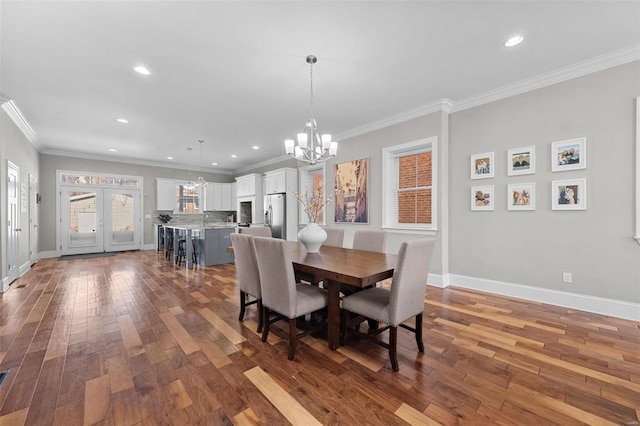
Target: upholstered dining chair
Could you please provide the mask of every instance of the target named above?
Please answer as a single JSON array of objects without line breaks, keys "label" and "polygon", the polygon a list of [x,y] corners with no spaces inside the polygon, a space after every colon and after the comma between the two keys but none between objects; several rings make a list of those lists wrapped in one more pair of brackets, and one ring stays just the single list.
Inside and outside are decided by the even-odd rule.
[{"label": "upholstered dining chair", "polygon": [[[240,291],[240,306],[239,321],[243,321],[245,313],[246,307],[250,305],[256,304],[258,311],[258,322],[257,333],[262,332],[263,324],[262,296],[260,282],[258,266],[255,253],[255,248],[252,243],[253,236],[243,234],[233,233],[230,235],[235,257],[235,262],[237,279]],[[251,296],[256,299],[247,303],[247,296]]]},{"label": "upholstered dining chair", "polygon": [[354,234],[352,249],[378,252],[384,252],[385,249],[387,233],[385,231],[363,230],[357,230]]},{"label": "upholstered dining chair", "polygon": [[[341,335],[344,343],[348,337],[349,332],[371,340],[389,350],[389,355],[393,371],[399,371],[397,356],[397,327],[399,326],[414,332],[419,351],[424,353],[424,347],[422,339],[422,324],[426,286],[430,263],[436,239],[431,238],[403,242],[400,247],[390,289],[373,287],[353,294],[342,299]],[[373,319],[388,325],[377,330],[372,334],[364,334],[355,329],[351,329],[350,325],[357,325],[362,321],[362,317]],[[388,344],[373,337],[387,330],[391,330]],[[403,323],[410,318],[415,316],[415,328]],[[357,314],[357,318],[350,318],[349,313]]]},{"label": "upholstered dining chair", "polygon": [[342,247],[343,245],[344,233],[344,229],[332,228],[323,228],[327,234],[327,238],[323,244],[325,246]]},{"label": "upholstered dining chair", "polygon": [[[297,335],[297,318],[324,309],[327,305],[327,292],[314,286],[296,283],[292,261],[286,249],[286,241],[272,238],[254,237],[253,241],[256,251],[261,284],[264,325],[262,337],[263,342],[267,341],[271,323],[284,319],[289,321],[289,344],[288,359],[293,360],[298,338],[318,331],[320,327],[310,328]],[[275,313],[275,318],[271,318],[271,313]]]},{"label": "upholstered dining chair", "polygon": [[258,226],[254,227],[246,227],[240,228],[242,234],[255,236],[266,237],[272,237],[272,231],[270,227],[266,226]]}]

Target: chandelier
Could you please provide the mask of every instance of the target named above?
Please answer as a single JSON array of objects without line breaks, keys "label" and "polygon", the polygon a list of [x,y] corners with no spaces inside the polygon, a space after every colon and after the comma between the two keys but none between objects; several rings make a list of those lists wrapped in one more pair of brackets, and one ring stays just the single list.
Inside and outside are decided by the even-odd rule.
[{"label": "chandelier", "polygon": [[304,132],[297,134],[297,143],[292,139],[284,140],[286,153],[298,160],[306,162],[312,165],[318,162],[326,161],[329,157],[334,157],[337,153],[338,143],[331,140],[331,134],[326,134],[320,135],[317,127],[317,123],[313,115],[313,65],[317,62],[317,58],[313,55],[306,56],[306,62],[310,64],[310,119],[305,123]]}]

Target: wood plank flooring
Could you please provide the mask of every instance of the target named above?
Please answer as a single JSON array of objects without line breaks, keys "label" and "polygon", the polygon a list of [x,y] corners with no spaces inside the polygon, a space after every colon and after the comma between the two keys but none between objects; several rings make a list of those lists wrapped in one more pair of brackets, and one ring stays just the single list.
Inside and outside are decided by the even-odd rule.
[{"label": "wood plank flooring", "polygon": [[640,416],[640,324],[533,302],[450,287],[446,289],[428,288],[425,304],[424,327],[425,354],[418,353],[412,334],[399,330],[399,373],[392,373],[386,350],[369,342],[354,340],[337,351],[330,351],[324,338],[307,336],[298,345],[295,361],[287,361],[287,332],[275,326],[266,344],[256,332],[256,307],[248,307],[244,322],[238,322],[239,300],[234,264],[185,270],[165,260],[161,252],[123,252],[111,257],[62,261],[43,259],[0,297],[0,370],[9,372],[0,389],[0,425],[253,425],[257,424],[476,425],[638,425]]}]

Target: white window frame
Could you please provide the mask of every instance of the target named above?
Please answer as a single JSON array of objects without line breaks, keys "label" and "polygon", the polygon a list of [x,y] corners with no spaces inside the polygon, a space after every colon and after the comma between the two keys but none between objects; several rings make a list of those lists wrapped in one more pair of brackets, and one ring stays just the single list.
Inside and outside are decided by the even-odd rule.
[{"label": "white window frame", "polygon": [[204,191],[202,187],[198,185],[196,185],[197,196],[198,200],[198,211],[190,212],[184,212],[179,210],[178,207],[179,203],[178,188],[179,186],[192,185],[195,183],[192,181],[175,180],[175,192],[174,213],[187,214],[194,214],[201,215],[204,211],[203,207],[204,197]]},{"label": "white window frame", "polygon": [[[305,166],[299,168],[299,194],[304,194],[307,190],[310,194],[313,190],[313,180],[311,176],[320,172],[323,177],[323,198],[326,199],[327,180],[325,163]],[[299,205],[299,225],[305,225],[309,223],[308,216],[300,202]],[[320,225],[326,225],[327,219],[327,205],[323,206],[323,221],[318,223]]]},{"label": "white window frame", "polygon": [[[437,234],[438,190],[438,173],[437,136],[383,148],[382,153],[382,229],[391,232],[401,232],[433,235]],[[432,151],[432,217],[432,224],[397,224],[397,198],[396,194],[398,190],[398,157],[420,153]]]}]

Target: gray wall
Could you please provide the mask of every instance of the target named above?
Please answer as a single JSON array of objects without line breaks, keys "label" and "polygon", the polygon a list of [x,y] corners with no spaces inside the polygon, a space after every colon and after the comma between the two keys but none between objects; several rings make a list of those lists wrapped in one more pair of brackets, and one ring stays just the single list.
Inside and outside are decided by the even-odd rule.
[{"label": "gray wall", "polygon": [[[7,199],[6,195],[7,183],[7,160],[20,167],[19,174],[20,185],[25,184],[29,187],[29,173],[38,177],[39,171],[39,154],[3,109],[0,109],[0,216],[0,223],[7,224]],[[22,266],[29,262],[29,213],[28,204],[25,213],[20,207],[20,227],[25,230],[19,234],[19,252],[18,265]],[[4,224],[0,227],[1,253],[1,271],[3,279],[7,274],[7,258],[6,254],[7,228]]]},{"label": "gray wall", "polygon": [[[496,102],[455,113],[450,115],[450,272],[454,274],[638,303],[640,299],[640,248],[634,240],[634,194],[635,152],[634,98],[640,95],[640,62],[634,62]],[[550,142],[587,137],[588,169],[552,173],[550,163]],[[551,211],[551,180],[587,178],[587,211]],[[536,175],[506,177],[506,153],[508,149],[536,145]],[[536,182],[536,211],[507,211],[507,183]],[[470,181],[469,164],[471,154],[495,151],[496,178]],[[495,185],[496,203],[494,212],[470,212],[470,187],[476,185]],[[573,284],[562,283],[562,272],[572,272]]]},{"label": "gray wall", "polygon": [[[144,180],[143,193],[143,209],[142,214],[143,220],[144,244],[153,244],[154,239],[152,222],[153,218],[153,212],[156,208],[156,178],[183,179],[194,179],[198,176],[203,176],[208,182],[232,182],[236,180],[229,174],[218,174],[192,171],[190,176],[188,171],[179,169],[137,165],[110,161],[92,160],[42,154],[40,158],[40,171],[42,178],[40,185],[42,200],[41,207],[46,214],[40,216],[40,251],[55,251],[56,237],[56,170],[63,170],[136,176],[142,176]],[[151,215],[151,218],[146,218],[145,215]]]}]

